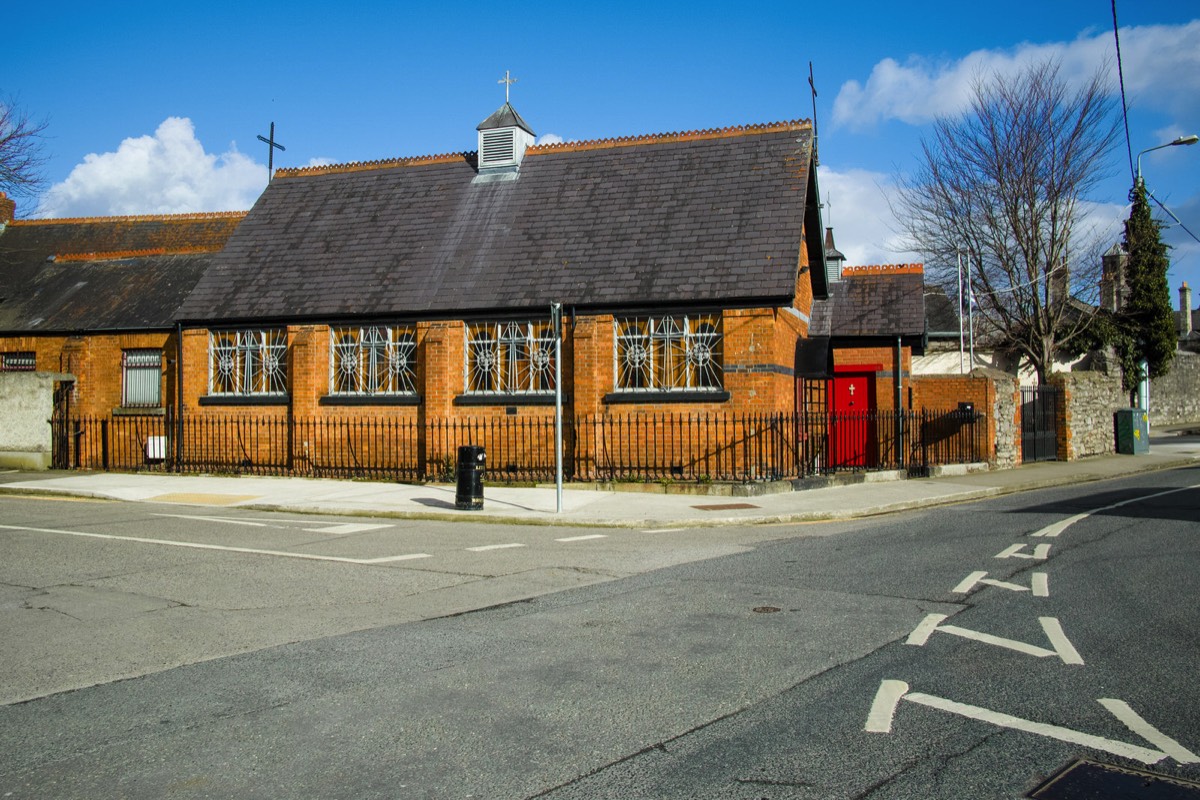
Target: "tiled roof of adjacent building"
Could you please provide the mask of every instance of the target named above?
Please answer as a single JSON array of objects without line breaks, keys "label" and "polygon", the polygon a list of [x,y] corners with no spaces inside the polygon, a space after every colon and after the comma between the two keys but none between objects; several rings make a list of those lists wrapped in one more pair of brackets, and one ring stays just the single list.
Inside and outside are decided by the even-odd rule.
[{"label": "tiled roof of adjacent building", "polygon": [[530,147],[516,180],[477,181],[473,153],[364,164],[281,170],[180,310],[180,318],[194,322],[319,319],[355,315],[427,315],[542,311],[552,302],[595,308],[642,305],[786,302],[794,295],[810,174],[812,128],[807,120],[766,125]]},{"label": "tiled roof of adjacent building", "polygon": [[814,301],[809,330],[809,336],[854,337],[876,337],[919,336],[925,331],[923,267],[919,264],[844,267],[842,281],[829,284],[829,297]]},{"label": "tiled roof of adjacent building", "polygon": [[196,283],[212,258],[244,217],[246,212],[11,221],[0,234],[0,332],[66,332],[84,330],[129,330],[170,328],[177,308]]}]

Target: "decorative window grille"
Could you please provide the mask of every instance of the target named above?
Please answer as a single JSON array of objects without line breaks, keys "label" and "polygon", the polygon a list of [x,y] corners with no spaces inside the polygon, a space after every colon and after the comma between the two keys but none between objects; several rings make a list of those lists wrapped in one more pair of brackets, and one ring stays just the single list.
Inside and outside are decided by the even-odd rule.
[{"label": "decorative window grille", "polygon": [[723,388],[722,335],[719,314],[706,314],[619,318],[615,320],[615,363],[616,389],[624,391],[697,391]]},{"label": "decorative window grille", "polygon": [[466,393],[544,394],[554,392],[554,332],[550,321],[532,321],[528,322],[500,322],[474,323],[467,326],[465,373]]},{"label": "decorative window grille", "polygon": [[372,327],[344,327],[331,329],[330,352],[330,393],[336,395],[403,395],[416,393],[416,331],[412,326],[376,326]]},{"label": "decorative window grille", "polygon": [[34,352],[28,351],[23,352],[7,352],[0,355],[0,371],[35,371],[36,365],[36,357]]},{"label": "decorative window grille", "polygon": [[125,350],[122,354],[122,405],[126,407],[159,407],[162,403],[161,395],[162,357],[161,350]]},{"label": "decorative window grille", "polygon": [[280,395],[287,393],[287,334],[284,328],[252,331],[209,331],[209,393],[213,395]]}]

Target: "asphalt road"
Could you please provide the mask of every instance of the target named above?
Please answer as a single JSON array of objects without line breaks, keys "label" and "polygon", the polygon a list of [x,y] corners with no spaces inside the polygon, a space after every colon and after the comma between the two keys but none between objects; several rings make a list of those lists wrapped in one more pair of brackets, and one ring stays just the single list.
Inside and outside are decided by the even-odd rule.
[{"label": "asphalt road", "polygon": [[[91,621],[116,642],[55,645],[77,661],[130,649],[163,650],[129,635],[129,618],[208,619],[178,638],[235,639],[237,654],[176,658],[183,666],[140,666],[139,676],[0,706],[0,797],[800,798],[917,798],[1018,797],[1077,756],[1200,780],[1200,651],[1197,566],[1200,562],[1200,469],[1185,469],[848,524],[656,533],[603,531],[611,538],[560,541],[589,531],[436,525],[336,534],[270,515],[254,517],[276,528],[151,516],[162,511],[146,506],[0,501],[3,616],[85,628],[96,597],[68,596],[100,589],[120,593]],[[469,606],[469,590],[565,570],[584,576],[574,588],[547,578],[544,593],[472,611],[431,611],[443,588]],[[39,640],[23,622],[15,648],[6,629],[0,673],[22,673],[25,643]],[[304,640],[270,646],[268,631],[278,623],[286,640],[311,623]],[[417,552],[397,544],[420,544],[427,560],[365,563]],[[241,549],[212,550],[133,540],[152,538]],[[30,592],[68,594],[38,612]],[[331,556],[336,561],[243,552],[249,549]],[[159,621],[147,641],[172,629]]]}]

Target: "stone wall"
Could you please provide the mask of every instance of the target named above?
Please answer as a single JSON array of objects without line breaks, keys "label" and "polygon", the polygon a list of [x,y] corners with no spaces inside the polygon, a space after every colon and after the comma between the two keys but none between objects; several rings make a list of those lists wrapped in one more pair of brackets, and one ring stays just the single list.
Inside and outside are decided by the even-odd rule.
[{"label": "stone wall", "polygon": [[1159,427],[1194,423],[1200,426],[1200,354],[1184,351],[1177,351],[1170,373],[1151,382],[1150,393],[1150,419],[1152,427]]},{"label": "stone wall", "polygon": [[0,372],[0,412],[5,422],[0,427],[0,467],[43,470],[50,467],[52,455],[51,419],[53,408],[54,382],[64,376],[51,373],[29,372]]},{"label": "stone wall", "polygon": [[1059,459],[1070,460],[1115,452],[1114,418],[1116,410],[1129,407],[1129,398],[1122,388],[1120,376],[1096,371],[1086,372],[1058,373],[1051,378],[1052,383],[1061,387],[1063,391],[1059,430]]},{"label": "stone wall", "polygon": [[993,421],[994,451],[994,460],[996,468],[1011,468],[1019,465],[1021,460],[1021,434],[1019,418],[1020,408],[1020,389],[1017,377],[1000,371],[977,369],[973,374],[984,374],[993,381],[994,390],[991,407],[988,411]]}]

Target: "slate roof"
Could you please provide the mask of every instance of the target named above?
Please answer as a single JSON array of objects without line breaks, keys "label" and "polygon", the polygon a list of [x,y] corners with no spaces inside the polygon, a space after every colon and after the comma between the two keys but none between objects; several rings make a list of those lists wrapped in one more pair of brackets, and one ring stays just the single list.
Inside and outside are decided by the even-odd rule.
[{"label": "slate roof", "polygon": [[510,103],[506,103],[477,126],[478,131],[488,130],[505,127],[519,127],[534,136],[534,132]]},{"label": "slate roof", "polygon": [[843,280],[829,284],[828,298],[814,300],[809,329],[809,336],[852,337],[872,337],[921,336],[925,330],[923,267],[919,265],[886,265],[880,266],[843,268]]},{"label": "slate roof", "polygon": [[595,309],[670,304],[784,304],[794,296],[811,161],[811,123],[799,122],[637,138],[530,147],[516,180],[477,183],[473,154],[280,171],[181,308],[179,318],[191,322],[324,319],[352,316],[454,316],[545,308],[552,302]]},{"label": "slate roof", "polygon": [[959,319],[957,309],[946,293],[943,287],[928,283],[924,288],[926,329],[930,336],[943,336],[952,335],[957,338],[959,334]]},{"label": "slate roof", "polygon": [[17,220],[0,231],[0,330],[7,333],[161,329],[171,328],[176,311],[211,261],[213,251],[220,249],[245,214],[238,213],[44,220]]}]

